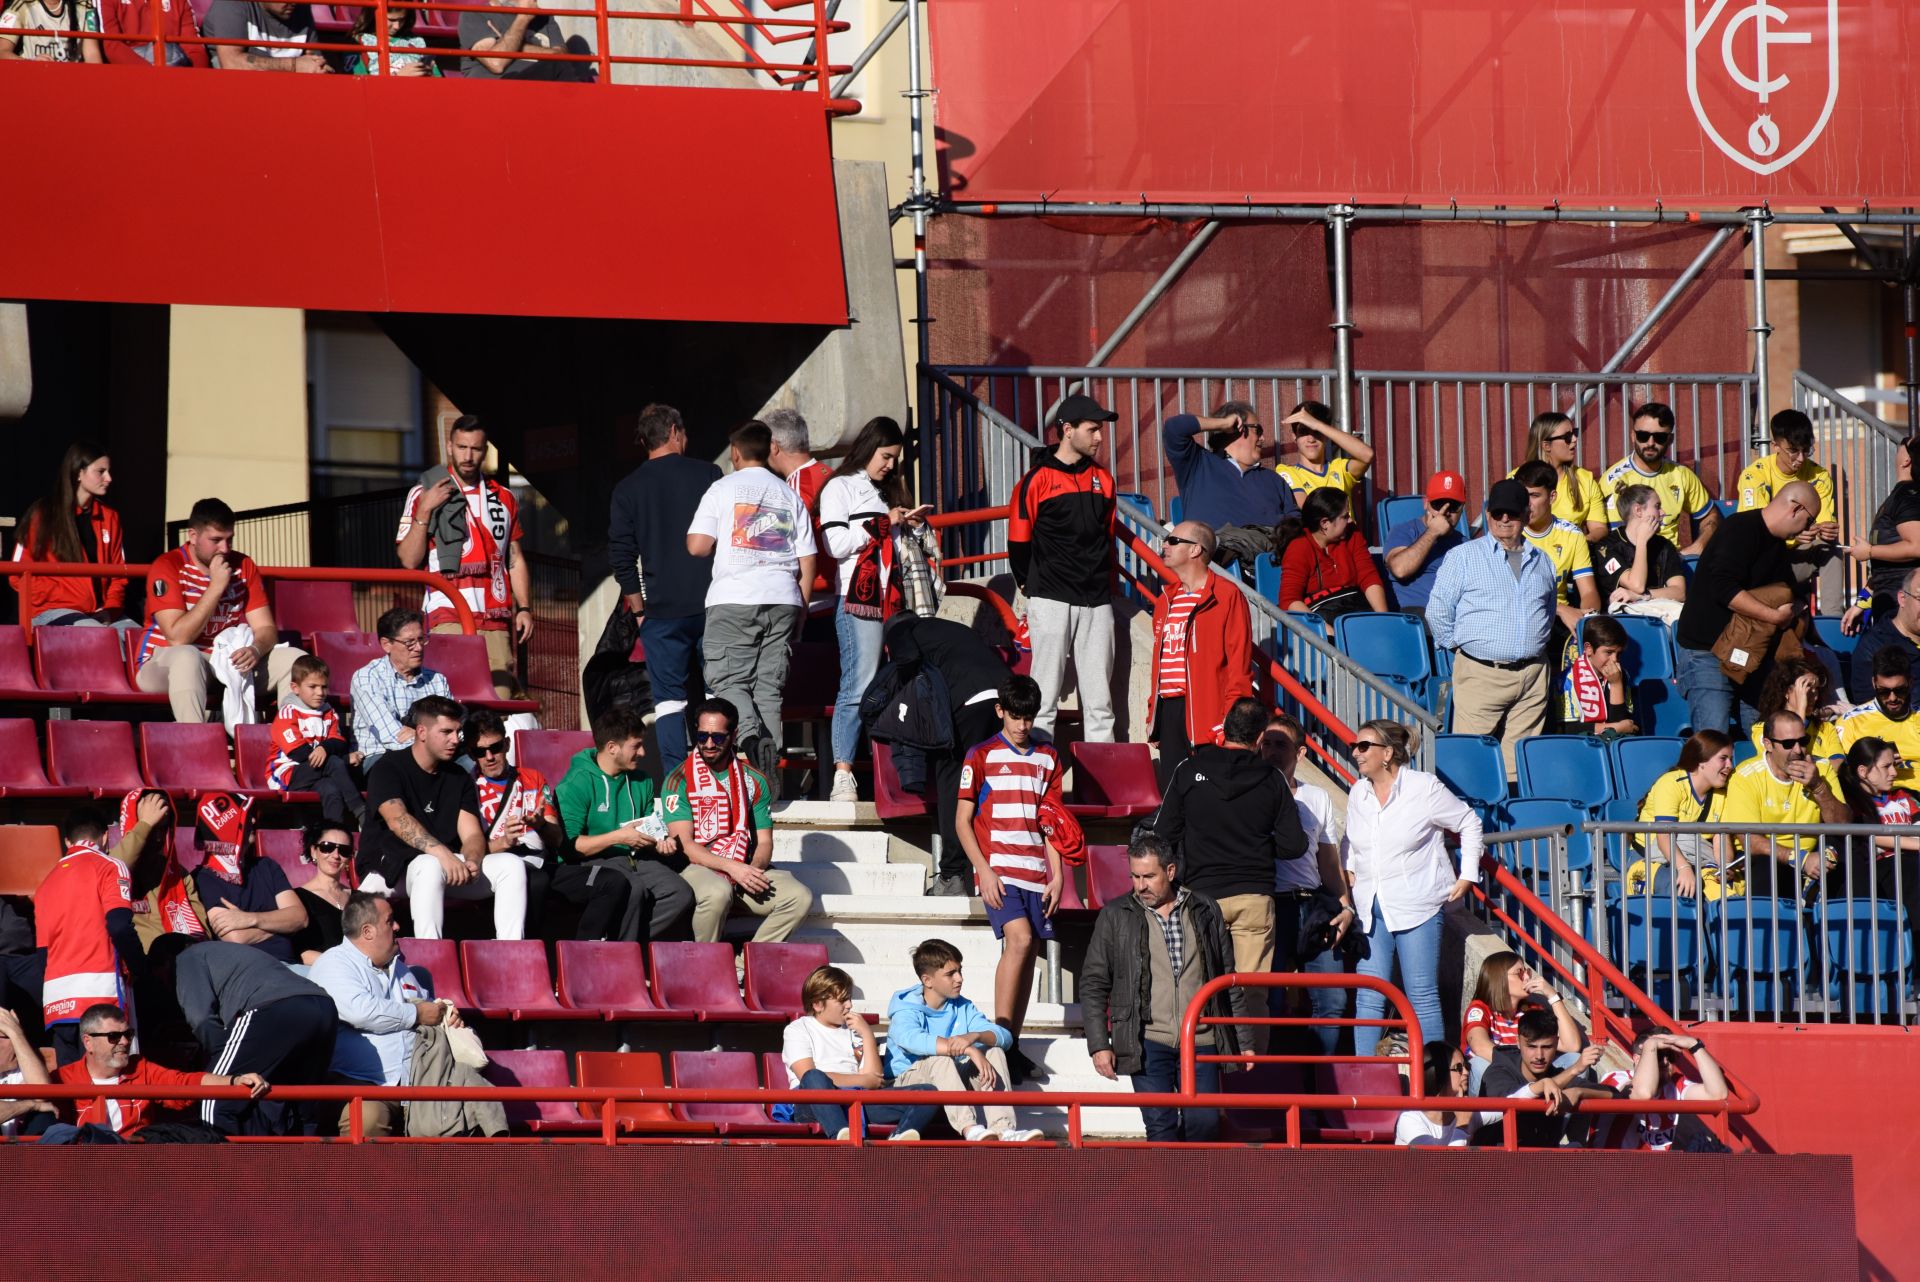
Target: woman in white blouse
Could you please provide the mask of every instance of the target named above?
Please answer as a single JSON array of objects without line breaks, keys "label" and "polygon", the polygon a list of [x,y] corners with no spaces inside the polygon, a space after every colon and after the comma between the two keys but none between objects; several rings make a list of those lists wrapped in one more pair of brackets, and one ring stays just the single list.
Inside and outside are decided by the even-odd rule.
[{"label": "woman in white blouse", "polygon": [[[1401,1113],[1396,1126],[1395,1145],[1467,1147],[1474,1131],[1501,1121],[1504,1114],[1497,1112],[1473,1112],[1457,1109],[1440,1108],[1427,1110],[1408,1110]],[[1468,1090],[1469,1068],[1460,1050],[1445,1042],[1427,1042],[1424,1046],[1424,1094],[1429,1100],[1460,1097]]]},{"label": "woman in white blouse", "polygon": [[[1433,775],[1407,767],[1415,740],[1406,725],[1376,719],[1360,725],[1352,749],[1361,777],[1350,791],[1341,856],[1352,878],[1352,901],[1369,945],[1369,956],[1358,963],[1357,972],[1391,981],[1397,958],[1401,987],[1410,1001],[1426,1043],[1446,1040],[1438,991],[1438,967],[1444,906],[1462,897],[1477,880],[1483,848],[1481,822],[1473,810],[1447,790]],[[1362,988],[1355,999],[1357,1018],[1382,1019],[1386,1006],[1384,994]],[[1376,1026],[1354,1029],[1355,1054],[1372,1056],[1383,1031]],[[1460,840],[1459,872],[1445,846],[1445,833],[1456,832]]]},{"label": "woman in white blouse", "polygon": [[900,588],[894,566],[892,537],[905,524],[923,524],[931,506],[909,507],[911,499],[900,465],[906,439],[898,424],[890,418],[876,417],[863,426],[842,463],[820,491],[819,513],[822,535],[838,566],[836,626],[841,672],[831,731],[835,770],[830,799],[855,802],[859,796],[851,765],[859,742],[859,704],[880,663],[884,619],[900,607]]}]

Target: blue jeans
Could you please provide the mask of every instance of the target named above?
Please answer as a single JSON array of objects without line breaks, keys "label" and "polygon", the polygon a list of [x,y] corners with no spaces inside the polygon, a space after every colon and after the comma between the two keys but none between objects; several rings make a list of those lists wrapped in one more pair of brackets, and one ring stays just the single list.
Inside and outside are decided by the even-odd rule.
[{"label": "blue jeans", "polygon": [[[1399,985],[1408,997],[1426,1043],[1446,1041],[1438,990],[1438,962],[1443,933],[1443,911],[1436,911],[1427,920],[1410,929],[1396,932],[1386,928],[1376,897],[1368,937],[1370,956],[1358,962],[1357,973],[1391,981],[1397,955],[1400,974]],[[1377,1020],[1385,1015],[1386,997],[1378,992],[1362,987],[1356,995],[1356,1018]],[[1355,1055],[1373,1056],[1383,1031],[1379,1026],[1354,1028]]]},{"label": "blue jeans", "polygon": [[[1163,1142],[1202,1142],[1215,1140],[1219,1127],[1219,1110],[1213,1109],[1142,1108],[1147,1140]],[[1180,1058],[1178,1050],[1150,1040],[1143,1040],[1145,1060],[1143,1070],[1130,1076],[1131,1087],[1137,1093],[1171,1093],[1179,1090]],[[1195,1084],[1199,1093],[1219,1093],[1220,1073],[1218,1064],[1196,1063]]]},{"label": "blue jeans", "polygon": [[[867,1125],[894,1124],[897,1130],[911,1130],[924,1135],[942,1109],[935,1105],[904,1106],[875,1104],[862,1106],[863,1136]],[[846,1108],[832,1104],[796,1105],[795,1114],[801,1120],[810,1120],[820,1125],[828,1138],[836,1137],[840,1131],[849,1127],[849,1113]],[[826,1073],[818,1069],[811,1069],[800,1077],[799,1088],[806,1090],[851,1090],[834,1083]],[[902,1087],[897,1089],[931,1091],[935,1088],[930,1084]]]},{"label": "blue jeans", "polygon": [[[1301,912],[1309,901],[1290,894],[1275,894],[1276,945],[1275,971],[1297,971],[1318,974],[1339,974],[1348,969],[1335,949],[1325,949],[1302,965],[1298,962],[1297,949]],[[1317,988],[1309,991],[1311,1013],[1318,1018],[1342,1018],[1346,1016],[1349,990],[1338,988]],[[1325,1055],[1335,1054],[1341,1029],[1335,1026],[1314,1026],[1311,1031]],[[1270,989],[1269,1013],[1275,1016],[1286,1016],[1287,988]]]},{"label": "blue jeans", "polygon": [[[1692,727],[1695,731],[1710,729],[1728,732],[1731,726],[1735,740],[1745,737],[1743,731],[1758,720],[1758,709],[1741,695],[1722,669],[1718,660],[1710,650],[1696,650],[1676,645],[1677,665],[1676,678],[1688,703]],[[1737,705],[1740,718],[1738,725],[1732,724]],[[1753,689],[1751,682],[1745,689]]]},{"label": "blue jeans", "polygon": [[[655,725],[663,778],[684,761],[689,749],[686,714],[705,627],[704,613],[677,618],[658,618],[650,614],[641,616],[640,636],[645,652],[649,682],[655,706]],[[693,688],[693,697],[703,692]]]},{"label": "blue jeans", "polygon": [[880,664],[884,624],[879,620],[848,616],[843,598],[835,609],[835,627],[840,659],[840,680],[832,719],[831,742],[834,761],[852,764],[860,739],[860,703]]}]

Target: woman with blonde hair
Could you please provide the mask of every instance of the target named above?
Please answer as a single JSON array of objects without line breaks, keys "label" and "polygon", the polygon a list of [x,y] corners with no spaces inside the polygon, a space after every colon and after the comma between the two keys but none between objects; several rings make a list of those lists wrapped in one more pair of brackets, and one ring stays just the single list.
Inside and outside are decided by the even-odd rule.
[{"label": "woman with blonde hair", "polygon": [[1578,429],[1567,415],[1553,410],[1537,414],[1530,425],[1526,461],[1543,461],[1554,467],[1559,477],[1551,509],[1553,516],[1571,523],[1582,531],[1591,542],[1606,538],[1608,526],[1605,516],[1605,502],[1597,479],[1591,471],[1578,465]]}]

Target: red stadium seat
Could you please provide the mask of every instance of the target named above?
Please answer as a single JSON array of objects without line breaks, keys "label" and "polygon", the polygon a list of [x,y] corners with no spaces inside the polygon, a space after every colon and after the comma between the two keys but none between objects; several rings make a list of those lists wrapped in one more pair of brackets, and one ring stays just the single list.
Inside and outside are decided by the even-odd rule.
[{"label": "red stadium seat", "polygon": [[315,870],[313,865],[304,862],[303,831],[284,829],[261,829],[256,831],[256,844],[260,856],[278,864],[286,876],[290,885],[296,887],[301,886],[313,877]]},{"label": "red stadium seat", "polygon": [[887,743],[876,742],[872,744],[876,812],[882,820],[928,816],[932,812],[925,799],[918,794],[909,792],[902,788],[892,763],[890,747]]},{"label": "red stadium seat", "polygon": [[1127,847],[1123,845],[1093,845],[1088,847],[1088,861],[1085,870],[1091,906],[1097,910],[1107,903],[1132,893]]},{"label": "red stadium seat", "polygon": [[269,781],[269,771],[276,751],[270,724],[252,723],[234,727],[236,772],[241,788],[248,792],[271,795],[292,804],[318,804],[318,792],[275,789]]},{"label": "red stadium seat", "polygon": [[[571,1089],[565,1051],[528,1049],[518,1050],[488,1051],[489,1063],[480,1073],[492,1085],[503,1087],[544,1087]],[[504,1105],[509,1128],[537,1133],[580,1133],[598,1130],[597,1124],[586,1119],[576,1103],[561,1101],[508,1101]]]},{"label": "red stadium seat", "polygon": [[553,1020],[600,1019],[600,1012],[576,1010],[562,1006],[555,997],[544,945],[540,940],[467,940],[460,943],[461,967],[477,1010],[486,1017],[516,1020]]},{"label": "red stadium seat", "polygon": [[556,946],[556,983],[558,1000],[569,1008],[598,1014],[609,1020],[654,1020],[689,1017],[660,1009],[652,1000],[645,971],[643,946],[635,942],[562,940]]},{"label": "red stadium seat", "polygon": [[540,773],[551,787],[557,787],[565,775],[574,756],[584,748],[594,748],[593,735],[588,731],[554,730],[522,730],[515,732],[513,744],[516,768],[531,769]]},{"label": "red stadium seat", "polygon": [[[579,1087],[662,1087],[666,1085],[660,1055],[655,1052],[596,1052],[583,1050],[576,1053],[576,1069]],[[710,1123],[689,1121],[676,1117],[667,1104],[661,1101],[627,1101],[612,1105],[619,1128],[629,1133],[688,1134],[714,1134],[714,1126]],[[590,1120],[600,1117],[600,1106],[584,1102],[580,1112]]]},{"label": "red stadium seat", "polygon": [[1075,783],[1067,804],[1070,812],[1084,818],[1136,818],[1154,814],[1161,802],[1150,746],[1143,743],[1091,743],[1077,741],[1070,745]]},{"label": "red stadium seat", "polygon": [[1083,896],[1080,883],[1085,874],[1085,869],[1063,864],[1063,887],[1060,901],[1057,907],[1056,912],[1086,913],[1092,910]]},{"label": "red stadium seat", "polygon": [[86,787],[56,785],[49,780],[42,765],[35,723],[25,718],[0,718],[0,797],[13,798],[43,797],[48,798],[84,798],[91,794]]},{"label": "red stadium seat", "polygon": [[127,722],[54,720],[47,723],[49,775],[55,785],[86,787],[94,796],[118,799],[127,792],[147,786],[137,767],[131,726]]},{"label": "red stadium seat", "polygon": [[[790,1089],[789,1076],[782,1052],[763,1052],[762,1059],[765,1084],[769,1089]],[[882,1138],[892,1133],[895,1128],[893,1124],[868,1122],[864,1131],[869,1138]],[[817,1134],[823,1134],[817,1124],[809,1124],[812,1131]]]},{"label": "red stadium seat", "polygon": [[777,1014],[789,1021],[807,1013],[800,994],[805,981],[814,971],[828,963],[827,947],[822,944],[772,943],[749,942],[744,947],[744,999],[748,1010]]},{"label": "red stadium seat", "polygon": [[385,655],[377,636],[368,633],[323,631],[313,635],[313,654],[330,665],[330,698],[342,708],[351,706],[350,687],[353,675],[369,662],[384,661]]},{"label": "red stadium seat", "polygon": [[[308,649],[311,637],[320,632],[352,632],[359,628],[353,594],[353,584],[346,582],[313,582],[286,580],[269,580],[267,584],[269,603],[283,640],[296,641]],[[323,6],[314,6],[316,21]],[[335,675],[332,680],[345,681]]]},{"label": "red stadium seat", "polygon": [[[672,1069],[675,1086],[686,1089],[729,1090],[758,1090],[761,1085],[752,1052],[736,1051],[682,1052],[672,1052]],[[806,1136],[815,1130],[809,1123],[774,1123],[761,1103],[687,1103],[674,1105],[674,1111],[682,1120],[711,1123],[721,1135],[744,1134],[771,1136]]]},{"label": "red stadium seat", "polygon": [[51,825],[9,825],[0,826],[0,896],[31,896],[61,857],[62,851],[58,828]]},{"label": "red stadium seat", "polygon": [[54,627],[37,629],[34,648],[35,669],[40,687],[48,691],[78,691],[82,702],[164,706],[168,700],[166,693],[145,693],[135,689],[129,676],[129,659],[122,649],[121,630],[105,628]]},{"label": "red stadium seat", "polygon": [[240,790],[228,760],[227,735],[219,723],[152,722],[140,724],[139,733],[147,783],[172,793],[196,796],[211,792]]},{"label": "red stadium seat", "polygon": [[417,978],[422,978],[434,997],[450,999],[460,1010],[471,1011],[479,1009],[464,984],[456,943],[443,939],[403,938],[398,941],[401,954]]},{"label": "red stadium seat", "polygon": [[18,626],[2,626],[0,630],[0,702],[61,703],[79,701],[79,692],[51,692],[42,688],[36,679],[24,629]]},{"label": "red stadium seat", "polygon": [[701,1021],[744,1022],[784,1021],[787,1017],[778,1013],[748,1010],[740,994],[730,945],[725,943],[677,942],[656,942],[651,945],[651,978],[655,1003],[663,1009],[692,1014]]},{"label": "red stadium seat", "polygon": [[496,696],[485,639],[477,635],[439,634],[433,636],[427,651],[426,666],[446,676],[452,697],[465,705],[491,708],[505,713],[538,711],[538,702],[531,700],[504,700]]},{"label": "red stadium seat", "polygon": [[[1323,1064],[1315,1067],[1315,1093],[1354,1096],[1393,1096],[1406,1094],[1403,1081],[1396,1067],[1390,1064]],[[1324,1141],[1341,1141],[1390,1144],[1393,1140],[1400,1110],[1350,1109],[1321,1109],[1320,1114],[1319,1138]]]}]

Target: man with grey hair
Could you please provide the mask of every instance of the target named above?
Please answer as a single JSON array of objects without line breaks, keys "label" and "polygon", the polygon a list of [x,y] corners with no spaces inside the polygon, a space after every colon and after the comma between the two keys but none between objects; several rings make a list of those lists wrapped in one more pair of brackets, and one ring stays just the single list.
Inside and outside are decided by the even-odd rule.
[{"label": "man with grey hair", "polygon": [[[1611,527],[1606,537],[1592,546],[1593,571],[1602,608],[1610,612],[1659,614],[1673,622],[1686,595],[1686,562],[1670,540],[1660,532],[1664,517],[1660,496],[1651,486],[1631,483],[1610,496],[1620,523]],[[1661,607],[1649,604],[1658,601],[1673,603]]]},{"label": "man with grey hair", "polygon": [[768,412],[762,419],[771,432],[772,440],[768,463],[769,468],[788,482],[804,503],[813,522],[816,547],[816,576],[809,607],[810,615],[833,614],[838,583],[837,562],[829,555],[820,525],[820,495],[831,473],[831,468],[811,454],[808,423],[796,409],[780,408]]},{"label": "man with grey hair", "polygon": [[[1136,834],[1127,852],[1133,893],[1109,901],[1098,915],[1079,980],[1083,1023],[1094,1070],[1111,1081],[1126,1073],[1136,1093],[1171,1093],[1179,1090],[1181,1025],[1184,1013],[1203,984],[1233,970],[1233,951],[1220,909],[1210,897],[1179,885],[1173,843],[1152,831]],[[1218,1111],[1211,1109],[1142,1108],[1148,1140],[1206,1142],[1218,1134]],[[1240,1042],[1233,1024],[1200,1025],[1194,1040],[1203,1053],[1237,1054]],[[1203,1094],[1220,1090],[1219,1065],[1195,1063],[1195,1087]],[[1223,991],[1209,1001],[1205,1014],[1218,1018],[1232,1013]]]},{"label": "man with grey hair", "polygon": [[1174,526],[1161,540],[1161,558],[1177,580],[1156,601],[1152,617],[1155,637],[1148,722],[1150,742],[1159,745],[1158,777],[1164,791],[1175,769],[1197,743],[1213,743],[1234,700],[1252,695],[1252,633],[1249,607],[1241,591],[1209,568],[1216,545],[1214,532],[1207,524],[1189,519]]}]

